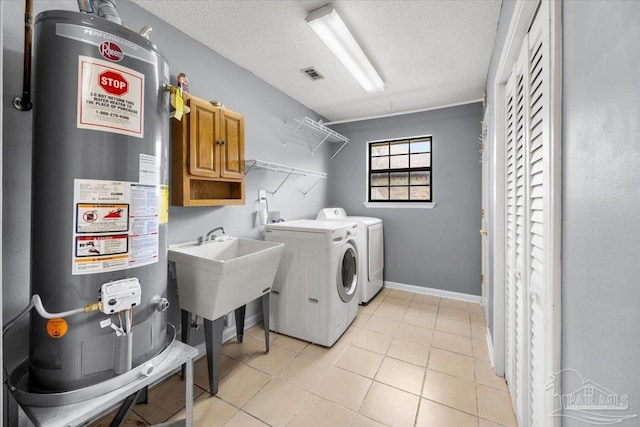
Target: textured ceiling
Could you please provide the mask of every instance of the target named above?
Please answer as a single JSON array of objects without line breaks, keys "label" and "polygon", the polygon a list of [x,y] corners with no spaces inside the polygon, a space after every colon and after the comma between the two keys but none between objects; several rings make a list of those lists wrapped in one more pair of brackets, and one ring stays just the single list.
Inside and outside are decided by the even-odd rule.
[{"label": "textured ceiling", "polygon": [[[305,21],[307,13],[326,4],[327,0],[286,0],[280,1],[258,0],[181,0],[132,0],[137,4],[279,89],[329,120],[343,120],[431,108],[481,99],[495,35],[501,0],[366,0],[331,1],[387,85],[384,92],[369,94],[361,87],[315,34]],[[314,66],[326,78],[313,82],[299,70]]]}]

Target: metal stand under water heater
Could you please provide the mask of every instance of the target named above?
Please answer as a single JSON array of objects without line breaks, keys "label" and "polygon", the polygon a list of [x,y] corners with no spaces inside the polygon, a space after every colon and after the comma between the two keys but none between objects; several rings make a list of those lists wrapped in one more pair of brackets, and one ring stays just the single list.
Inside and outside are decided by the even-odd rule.
[{"label": "metal stand under water heater", "polygon": [[31,287],[33,296],[28,361],[11,375],[9,382],[18,401],[31,406],[54,406],[99,396],[140,375],[149,375],[153,368],[150,360],[158,357],[168,345],[167,330],[167,260],[169,96],[164,86],[169,82],[169,67],[165,58],[150,41],[125,27],[93,15],[64,11],[46,11],[37,17],[35,23],[35,61]]}]

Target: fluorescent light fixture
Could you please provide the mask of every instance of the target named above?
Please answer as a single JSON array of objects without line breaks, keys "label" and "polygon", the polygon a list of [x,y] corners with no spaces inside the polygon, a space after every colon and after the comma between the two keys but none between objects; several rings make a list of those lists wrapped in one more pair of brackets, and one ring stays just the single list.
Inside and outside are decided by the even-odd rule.
[{"label": "fluorescent light fixture", "polygon": [[325,44],[332,51],[348,70],[367,92],[377,92],[385,89],[384,83],[338,14],[333,6],[329,4],[313,11],[308,14],[306,20],[311,27]]}]

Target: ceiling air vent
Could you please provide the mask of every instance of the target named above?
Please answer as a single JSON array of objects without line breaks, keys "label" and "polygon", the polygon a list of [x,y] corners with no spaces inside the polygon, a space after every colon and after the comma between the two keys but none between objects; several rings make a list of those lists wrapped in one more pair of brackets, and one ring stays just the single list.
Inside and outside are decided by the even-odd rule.
[{"label": "ceiling air vent", "polygon": [[307,68],[300,70],[308,77],[312,80],[319,80],[324,78],[316,69],[312,67]]}]

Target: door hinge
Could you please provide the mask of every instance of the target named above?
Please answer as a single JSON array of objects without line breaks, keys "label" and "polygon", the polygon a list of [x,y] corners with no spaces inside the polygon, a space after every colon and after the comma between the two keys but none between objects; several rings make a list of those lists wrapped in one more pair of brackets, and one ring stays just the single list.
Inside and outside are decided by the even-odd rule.
[{"label": "door hinge", "polygon": [[481,284],[484,284],[484,274],[481,274]]}]

